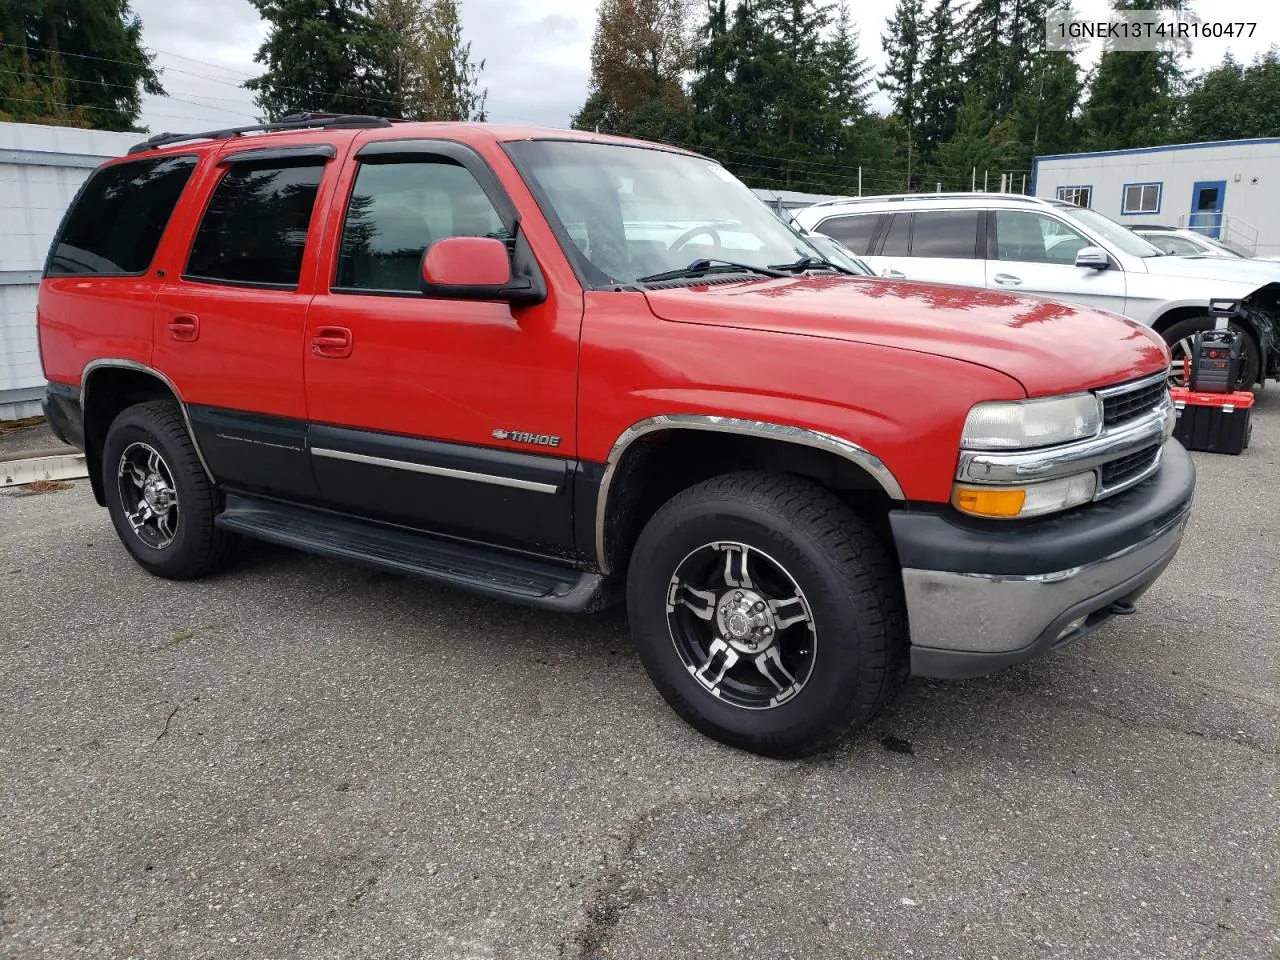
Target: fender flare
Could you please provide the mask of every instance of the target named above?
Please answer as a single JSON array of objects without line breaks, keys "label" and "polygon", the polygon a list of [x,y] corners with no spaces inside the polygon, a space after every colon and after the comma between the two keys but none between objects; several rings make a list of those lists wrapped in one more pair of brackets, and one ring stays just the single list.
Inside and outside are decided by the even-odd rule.
[{"label": "fender flare", "polygon": [[696,414],[664,414],[642,420],[630,426],[620,434],[610,451],[597,496],[595,527],[595,547],[599,571],[607,575],[610,571],[606,546],[606,531],[610,489],[619,464],[629,448],[639,439],[649,434],[670,430],[696,430],[732,434],[784,442],[830,452],[850,461],[864,470],[875,480],[890,499],[905,502],[903,490],[894,475],[879,457],[857,444],[830,434],[788,424]]},{"label": "fender flare", "polygon": [[171,393],[181,412],[186,429],[199,461],[211,483],[217,483],[196,438],[188,413],[187,406],[178,389],[171,379],[162,372],[146,364],[126,358],[100,358],[91,361],[82,369],[80,399],[82,420],[87,424],[90,377],[94,371],[106,368],[124,369],[148,375],[155,379]]}]

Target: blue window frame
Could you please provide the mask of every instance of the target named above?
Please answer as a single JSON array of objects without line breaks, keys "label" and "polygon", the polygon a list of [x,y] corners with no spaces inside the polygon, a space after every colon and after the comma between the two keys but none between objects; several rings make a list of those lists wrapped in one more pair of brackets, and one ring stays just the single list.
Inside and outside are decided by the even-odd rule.
[{"label": "blue window frame", "polygon": [[1162,182],[1140,182],[1125,184],[1122,189],[1122,197],[1121,214],[1127,216],[1160,214],[1163,188]]},{"label": "blue window frame", "polygon": [[1056,199],[1081,207],[1090,208],[1092,197],[1092,185],[1069,185],[1056,187]]}]

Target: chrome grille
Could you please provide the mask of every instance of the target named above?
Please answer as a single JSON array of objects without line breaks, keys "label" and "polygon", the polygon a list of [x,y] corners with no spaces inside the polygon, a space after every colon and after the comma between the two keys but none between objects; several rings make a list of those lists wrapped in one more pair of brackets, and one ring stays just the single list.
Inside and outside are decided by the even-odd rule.
[{"label": "chrome grille", "polygon": [[1097,392],[1103,403],[1103,429],[1120,425],[1138,418],[1158,405],[1166,394],[1167,388],[1166,376],[1162,374],[1155,378],[1150,378],[1130,384],[1105,389]]}]

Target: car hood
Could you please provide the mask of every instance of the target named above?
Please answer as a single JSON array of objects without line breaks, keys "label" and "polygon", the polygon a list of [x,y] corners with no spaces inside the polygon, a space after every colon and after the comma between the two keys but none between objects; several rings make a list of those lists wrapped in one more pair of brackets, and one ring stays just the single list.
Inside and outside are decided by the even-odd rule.
[{"label": "car hood", "polygon": [[1032,397],[1099,387],[1161,370],[1168,362],[1168,352],[1161,339],[1145,327],[1120,316],[1060,302],[956,286],[842,276],[826,275],[645,291],[652,311],[663,320],[771,331],[878,345],[949,357],[993,369],[1017,379]]},{"label": "car hood", "polygon": [[1148,273],[1153,275],[1214,280],[1246,284],[1256,287],[1280,280],[1280,265],[1265,261],[1216,257],[1190,257],[1163,256],[1143,258]]}]

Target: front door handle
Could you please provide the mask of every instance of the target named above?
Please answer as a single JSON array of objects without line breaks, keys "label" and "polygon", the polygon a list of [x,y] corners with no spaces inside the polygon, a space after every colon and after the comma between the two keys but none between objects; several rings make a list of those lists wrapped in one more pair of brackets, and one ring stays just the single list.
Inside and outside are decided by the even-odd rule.
[{"label": "front door handle", "polygon": [[898,279],[906,279],[905,274],[895,269],[886,269],[881,272],[881,276],[885,278]]},{"label": "front door handle", "polygon": [[998,273],[993,277],[996,283],[1007,286],[1014,286],[1021,285],[1022,281],[1019,277],[1004,273]]},{"label": "front door handle", "polygon": [[183,342],[193,342],[197,340],[199,335],[199,318],[195,315],[177,315],[169,321],[168,326],[172,340]]},{"label": "front door handle", "polygon": [[317,357],[332,358],[346,358],[351,356],[353,339],[349,328],[334,326],[322,326],[317,329],[312,338],[312,351]]}]

